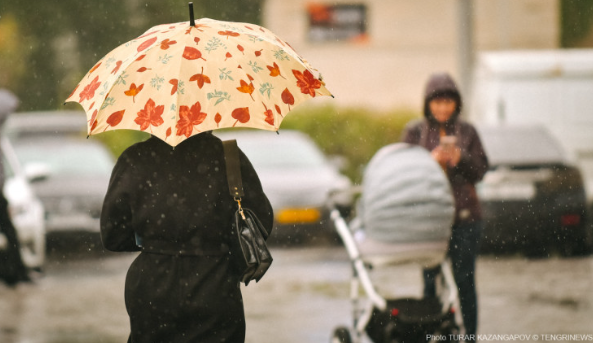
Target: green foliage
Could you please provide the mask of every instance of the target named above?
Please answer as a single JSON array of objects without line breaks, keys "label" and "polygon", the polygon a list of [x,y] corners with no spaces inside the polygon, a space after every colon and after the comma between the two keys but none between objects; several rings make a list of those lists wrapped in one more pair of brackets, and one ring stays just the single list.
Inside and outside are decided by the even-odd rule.
[{"label": "green foliage", "polygon": [[591,39],[586,41],[587,36],[592,33],[593,23],[593,1],[589,0],[563,0],[560,2],[561,10],[561,46],[565,48],[585,47],[586,46],[591,47]]},{"label": "green foliage", "polygon": [[[77,104],[69,104],[64,107],[63,102],[83,76],[100,58],[116,47],[142,34],[151,27],[159,24],[189,21],[188,0],[103,0],[99,1],[75,0],[55,1],[0,1],[0,52],[0,66],[10,65],[10,73],[0,73],[0,86],[11,90],[21,98],[20,111],[63,109],[81,109]],[[214,19],[260,23],[260,6],[264,0],[201,0],[194,3],[195,18],[208,17]],[[3,39],[3,33],[8,33],[12,39]]]},{"label": "green foliage", "polygon": [[101,140],[110,150],[116,157],[120,155],[125,149],[134,144],[145,140],[149,138],[150,134],[143,132],[132,130],[115,130],[111,131],[108,131],[91,137]]},{"label": "green foliage", "polygon": [[407,122],[415,118],[419,118],[420,114],[410,110],[401,110],[386,112],[377,112],[365,109],[345,108],[337,108],[332,106],[314,107],[303,106],[293,110],[281,124],[280,135],[283,129],[295,129],[309,134],[328,156],[343,156],[348,162],[345,172],[354,182],[359,183],[361,180],[363,168],[377,150],[386,145],[400,141],[403,129]]},{"label": "green foliage", "polygon": [[[374,154],[382,147],[400,140],[404,126],[412,119],[418,118],[420,114],[410,110],[399,110],[387,112],[377,112],[365,109],[341,108],[330,106],[302,106],[292,111],[282,123],[279,132],[289,128],[307,133],[319,145],[327,156],[340,156],[346,159],[347,163],[344,173],[357,183],[361,181],[363,168]],[[137,142],[145,140],[149,137],[147,133],[129,130],[117,130],[105,132],[94,137],[103,141],[111,150],[118,157],[127,147]]]}]

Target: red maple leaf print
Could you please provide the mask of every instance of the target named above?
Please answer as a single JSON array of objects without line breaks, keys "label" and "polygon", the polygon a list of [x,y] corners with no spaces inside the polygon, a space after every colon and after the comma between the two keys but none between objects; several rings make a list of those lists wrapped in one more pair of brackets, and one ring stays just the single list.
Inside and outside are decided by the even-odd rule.
[{"label": "red maple leaf print", "polygon": [[102,82],[98,82],[98,76],[92,80],[90,84],[87,85],[79,95],[79,103],[83,101],[88,99],[89,100],[94,97],[95,93],[95,92],[98,88]]},{"label": "red maple leaf print", "polygon": [[99,62],[87,73],[89,74],[93,73],[102,63],[103,62]]},{"label": "red maple leaf print", "polygon": [[166,139],[171,135],[172,131],[171,127],[169,127],[166,131],[166,136],[165,140]]},{"label": "red maple leaf print", "polygon": [[134,97],[133,98],[133,102],[135,103],[135,96],[139,94],[139,93],[143,88],[144,83],[136,87],[135,83],[132,83],[130,86],[129,90],[125,91],[124,92],[125,95]]},{"label": "red maple leaf print", "polygon": [[219,126],[219,124],[222,119],[222,115],[221,117],[220,113],[216,113],[215,117],[214,119],[217,125],[218,128]]},{"label": "red maple leaf print", "polygon": [[206,118],[207,114],[201,111],[201,105],[199,101],[190,108],[187,106],[179,106],[179,115],[180,117],[176,125],[177,132],[176,135],[179,136],[185,135],[188,139],[193,132],[194,126],[201,124]]},{"label": "red maple leaf print", "polygon": [[96,128],[97,124],[96,117],[98,113],[98,110],[95,110],[93,113],[89,122],[91,124],[91,128],[90,132],[91,132]]},{"label": "red maple leaf print", "polygon": [[281,93],[281,98],[284,103],[288,105],[289,105],[289,111],[291,105],[294,105],[294,98],[290,91],[289,92],[288,88],[284,88],[286,89]]},{"label": "red maple leaf print", "polygon": [[137,51],[140,52],[146,49],[156,42],[157,38],[158,37],[153,37],[144,42],[138,46]]},{"label": "red maple leaf print", "polygon": [[142,67],[138,69],[137,72],[141,73],[147,70],[151,70],[150,68]]},{"label": "red maple leaf print", "polygon": [[312,97],[315,97],[315,89],[319,89],[321,86],[321,82],[313,76],[313,75],[308,69],[303,73],[297,70],[292,70],[293,74],[297,79],[297,86],[300,87],[302,94],[308,94]]},{"label": "red maple leaf print", "polygon": [[205,32],[201,29],[204,28],[208,28],[210,27],[205,24],[197,24],[192,27],[190,25],[190,27],[187,31],[186,29],[186,34],[190,34],[191,33],[191,29],[194,28],[201,32]]},{"label": "red maple leaf print", "polygon": [[237,49],[243,53],[244,55],[244,49],[241,45],[237,45]]},{"label": "red maple leaf print", "polygon": [[160,47],[162,50],[166,50],[169,49],[170,46],[175,44],[178,43],[174,40],[173,40],[166,39],[161,42]]},{"label": "red maple leaf print", "polygon": [[113,113],[108,117],[106,121],[110,126],[114,127],[118,125],[121,121],[123,118],[123,117],[125,110],[120,110],[122,111],[117,111]]},{"label": "red maple leaf print", "polygon": [[200,89],[204,86],[204,83],[206,83],[210,84],[211,82],[210,78],[207,76],[203,74],[203,68],[202,66],[202,71],[200,74],[196,74],[190,77],[189,81],[197,81],[197,84]]},{"label": "red maple leaf print", "polygon": [[275,122],[273,111],[267,108],[267,106],[262,101],[262,103],[264,106],[265,110],[264,114],[266,118],[265,119],[266,122],[271,125],[274,126],[274,122]]},{"label": "red maple leaf print", "polygon": [[122,61],[121,60],[116,62],[116,67],[112,70],[111,74],[113,74],[117,73],[117,72],[120,68],[122,64]]},{"label": "red maple leaf print", "polygon": [[267,67],[270,72],[269,76],[275,77],[280,76],[285,79],[285,77],[281,75],[281,73],[278,64],[274,62],[272,66],[268,65],[267,66]]},{"label": "red maple leaf print", "polygon": [[237,37],[241,35],[240,34],[236,32],[228,30],[224,31],[219,31],[218,34],[221,35],[226,36],[227,40],[229,36],[233,37]]},{"label": "red maple leaf print", "polygon": [[156,106],[155,102],[150,98],[149,99],[144,108],[137,113],[137,118],[133,121],[140,126],[140,130],[144,131],[150,127],[148,126],[161,126],[165,121],[161,118],[164,111],[164,105]]},{"label": "red maple leaf print", "polygon": [[252,94],[255,88],[251,82],[249,84],[243,80],[240,80],[240,87],[237,87],[237,91],[238,90],[243,93],[249,94],[254,101]]},{"label": "red maple leaf print", "polygon": [[202,56],[202,54],[198,49],[191,47],[186,46],[183,53],[182,57],[188,60],[191,60],[202,59],[205,61],[206,61]]},{"label": "red maple leaf print", "polygon": [[171,92],[171,95],[175,94],[177,92],[178,88],[178,79],[172,79],[168,82],[172,85],[173,85]]},{"label": "red maple leaf print", "polygon": [[234,110],[233,110],[232,114],[231,114],[233,118],[237,120],[233,126],[234,127],[237,123],[238,122],[245,123],[249,121],[250,119],[249,107],[244,107],[242,108],[238,108]]},{"label": "red maple leaf print", "polygon": [[275,108],[278,114],[282,116],[281,108],[277,105],[275,105]]}]

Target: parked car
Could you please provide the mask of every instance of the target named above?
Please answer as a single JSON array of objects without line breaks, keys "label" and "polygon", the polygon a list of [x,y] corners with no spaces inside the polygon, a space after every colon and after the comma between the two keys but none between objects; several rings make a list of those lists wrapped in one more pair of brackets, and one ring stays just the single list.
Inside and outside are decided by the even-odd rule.
[{"label": "parked car", "polygon": [[534,126],[525,127],[503,125],[495,127],[477,127],[490,162],[491,167],[477,188],[483,209],[485,227],[483,237],[483,250],[488,251],[520,250],[529,255],[546,255],[556,251],[566,255],[584,254],[590,251],[592,244],[592,234],[587,222],[585,187],[579,169],[572,164],[560,145],[544,127]]},{"label": "parked car", "polygon": [[57,112],[34,112],[13,114],[6,122],[5,131],[12,143],[19,160],[23,165],[48,170],[49,176],[44,180],[33,184],[36,193],[44,204],[47,233],[74,231],[99,233],[99,220],[103,201],[112,169],[115,162],[114,157],[100,141],[86,138],[86,117],[84,112]]},{"label": "parked car", "polygon": [[[42,181],[47,175],[40,173],[27,175],[21,166],[8,139],[5,138],[1,140],[0,145],[4,158],[3,162],[4,174],[6,178],[3,190],[6,197],[9,203],[9,212],[17,233],[21,249],[21,255],[25,266],[31,269],[41,269],[45,260],[45,251],[46,239],[45,234],[44,211],[43,205],[37,196],[36,196],[30,183],[34,183]],[[4,244],[8,243],[4,240]]]},{"label": "parked car", "polygon": [[[332,164],[310,137],[301,132],[289,130],[281,130],[279,134],[273,132],[263,131],[242,130],[236,131],[214,132],[221,140],[236,139],[239,146],[249,158],[257,172],[262,183],[262,186],[274,209],[275,227],[272,238],[287,244],[316,241],[326,241],[328,237],[336,239],[327,206],[328,196],[332,190],[347,189],[351,187],[350,179],[341,174],[336,166]],[[334,198],[337,205],[344,209],[352,205],[351,193],[345,193]]]}]

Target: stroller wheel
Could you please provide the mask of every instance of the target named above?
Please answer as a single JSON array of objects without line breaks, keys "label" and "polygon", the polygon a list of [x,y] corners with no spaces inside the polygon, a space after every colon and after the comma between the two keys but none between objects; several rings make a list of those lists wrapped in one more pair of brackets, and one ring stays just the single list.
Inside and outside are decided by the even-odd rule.
[{"label": "stroller wheel", "polygon": [[331,340],[331,343],[352,343],[352,341],[349,329],[345,327],[339,327],[334,330]]}]

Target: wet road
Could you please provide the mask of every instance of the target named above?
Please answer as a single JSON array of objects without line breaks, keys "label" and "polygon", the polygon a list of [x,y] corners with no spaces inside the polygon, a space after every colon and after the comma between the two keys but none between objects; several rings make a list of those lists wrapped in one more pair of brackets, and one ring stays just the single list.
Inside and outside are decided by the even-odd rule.
[{"label": "wet road", "polygon": [[[63,256],[55,251],[49,259],[44,277],[32,285],[21,285],[12,290],[0,284],[0,343],[107,343],[126,342],[128,323],[123,301],[123,289],[125,273],[135,254],[94,253]],[[478,262],[477,278],[480,306],[480,334],[510,334],[539,335],[539,341],[562,338],[560,334],[593,334],[593,258],[528,260],[520,257],[507,257],[501,258],[482,256]],[[345,251],[340,247],[317,247],[311,248],[274,249],[275,262],[263,281],[244,288],[244,296],[247,319],[247,343],[328,342],[331,331],[335,326],[348,324],[351,318],[348,293],[350,269]],[[373,277],[381,293],[393,297],[420,294],[420,271],[415,265],[373,271]]]}]

